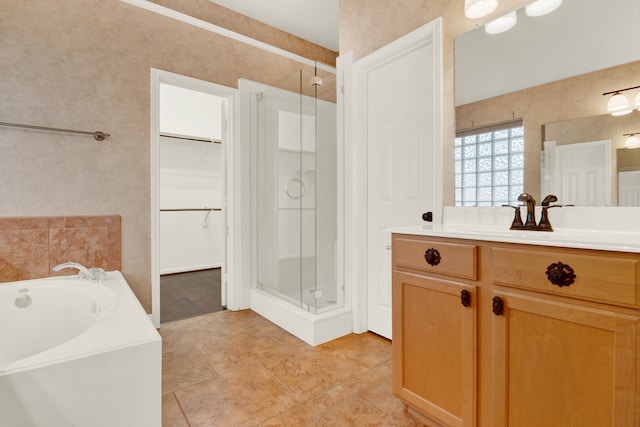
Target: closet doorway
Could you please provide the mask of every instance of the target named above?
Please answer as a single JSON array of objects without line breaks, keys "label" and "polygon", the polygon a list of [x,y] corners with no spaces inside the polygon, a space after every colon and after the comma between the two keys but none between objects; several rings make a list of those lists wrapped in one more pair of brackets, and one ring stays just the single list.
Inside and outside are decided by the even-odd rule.
[{"label": "closet doorway", "polygon": [[226,308],[226,238],[227,234],[226,149],[230,98],[226,87],[221,94],[218,85],[162,72],[160,79],[156,79],[154,102],[152,126],[152,156],[155,160],[155,170],[151,172],[156,182],[152,210],[155,214],[154,277],[156,284],[152,283],[152,319],[157,325],[222,310]]}]

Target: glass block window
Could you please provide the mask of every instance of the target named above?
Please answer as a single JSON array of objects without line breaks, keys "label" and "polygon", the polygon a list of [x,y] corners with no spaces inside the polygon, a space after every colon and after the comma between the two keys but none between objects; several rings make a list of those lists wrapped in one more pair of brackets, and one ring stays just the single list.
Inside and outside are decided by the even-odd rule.
[{"label": "glass block window", "polygon": [[523,192],[524,146],[524,136],[522,120],[487,127],[469,129],[459,132],[455,140],[454,154],[455,174],[455,206],[493,206],[505,204],[517,204],[517,197]]}]

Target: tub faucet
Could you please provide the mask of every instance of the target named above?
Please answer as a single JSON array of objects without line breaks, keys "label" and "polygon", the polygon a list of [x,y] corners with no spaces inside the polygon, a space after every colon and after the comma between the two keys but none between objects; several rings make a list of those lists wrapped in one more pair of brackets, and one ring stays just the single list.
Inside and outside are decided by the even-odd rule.
[{"label": "tub faucet", "polygon": [[103,269],[95,267],[88,269],[82,265],[78,263],[74,262],[67,262],[57,265],[52,268],[53,271],[56,272],[66,268],[74,268],[79,271],[78,278],[85,280],[95,281],[98,282],[104,280],[106,275]]},{"label": "tub faucet", "polygon": [[536,230],[537,228],[535,217],[535,208],[536,202],[534,198],[528,193],[523,193],[518,196],[518,201],[526,203],[527,213],[526,221],[523,228],[525,230]]}]

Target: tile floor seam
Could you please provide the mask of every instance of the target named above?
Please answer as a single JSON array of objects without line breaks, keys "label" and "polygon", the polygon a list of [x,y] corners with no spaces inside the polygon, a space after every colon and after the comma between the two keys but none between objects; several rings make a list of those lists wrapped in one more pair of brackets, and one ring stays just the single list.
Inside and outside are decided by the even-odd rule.
[{"label": "tile floor seam", "polygon": [[298,401],[298,404],[294,405],[294,407],[306,402],[301,396],[292,389],[285,383],[270,369],[263,363],[263,361],[258,358],[258,362],[273,378],[291,393],[295,396]]},{"label": "tile floor seam", "polygon": [[223,376],[219,373],[214,364],[211,360],[208,354],[201,349],[202,348],[197,347],[196,349],[200,354],[203,358],[205,358],[207,365],[215,372],[216,376],[217,377],[221,377]]},{"label": "tile floor seam", "polygon": [[[328,388],[320,391],[316,394],[311,396],[306,399],[302,400],[302,397],[296,393],[292,391],[296,396],[300,397],[301,401],[301,404],[305,404],[309,402],[314,399],[326,394],[331,391],[347,383],[351,380],[357,377],[357,376],[364,375],[368,372],[374,368],[367,368],[366,370],[358,374],[354,374],[345,378],[342,380],[334,384]],[[288,388],[286,384],[283,385]]]},{"label": "tile floor seam", "polygon": [[258,427],[262,426],[267,423],[271,420],[276,419],[282,415],[294,409],[307,403],[309,400],[303,400],[301,396],[293,390],[286,384],[273,372],[258,358],[258,363],[280,384],[294,396],[298,401],[296,404],[272,417],[271,417],[260,422],[255,426]]},{"label": "tile floor seam", "polygon": [[184,410],[180,401],[175,393],[175,392],[170,393],[172,394],[182,414],[184,419],[187,424],[187,427],[191,427],[191,423],[190,423],[186,413]]},{"label": "tile floor seam", "polygon": [[377,405],[376,406],[374,402],[371,402],[367,400],[356,394],[352,394],[354,398],[360,401],[364,404],[370,407],[377,413],[381,415],[387,421],[391,423],[393,423],[393,419],[390,417],[385,413],[379,409]]},{"label": "tile floor seam", "polygon": [[[329,388],[305,400],[301,400],[299,403],[271,418],[264,420],[257,425],[257,427],[261,427],[270,421],[276,419],[287,412],[292,411],[298,407],[303,406],[320,397],[326,395],[348,382],[352,379],[360,375],[364,375],[375,368],[371,368],[359,374],[353,375]],[[367,406],[371,407],[376,413],[383,417],[386,422],[393,423],[393,419],[383,412],[379,410],[375,402],[371,402],[361,397],[354,393],[349,393],[355,398]],[[275,374],[272,374],[275,378],[279,380]],[[282,384],[287,388],[286,384]],[[296,396],[298,395],[292,391]]]},{"label": "tile floor seam", "polygon": [[[304,400],[294,392],[292,391],[293,394],[297,396],[301,399],[297,404],[286,410],[281,412],[277,415],[263,421],[256,426],[259,427],[272,420],[276,419],[282,415],[299,407],[307,404],[311,402],[312,400],[320,398],[322,396],[327,394],[335,388],[344,383],[341,382],[340,384],[336,384],[335,386],[320,392],[319,394],[309,397],[308,399]],[[287,388],[286,384],[282,384]],[[279,380],[274,374],[275,378]],[[387,419],[386,415],[384,419]]]},{"label": "tile floor seam", "polygon": [[[174,390],[168,393],[176,393],[184,391],[187,389],[207,381],[213,380],[211,379],[216,378],[223,378],[218,374],[214,377],[208,377],[201,380],[199,380],[184,387]],[[179,399],[176,394],[176,400],[180,401],[179,400]]]}]

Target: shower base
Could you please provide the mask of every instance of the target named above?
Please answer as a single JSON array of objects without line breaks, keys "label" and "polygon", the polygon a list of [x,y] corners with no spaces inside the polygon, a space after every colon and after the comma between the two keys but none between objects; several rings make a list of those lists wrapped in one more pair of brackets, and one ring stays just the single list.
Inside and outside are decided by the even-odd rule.
[{"label": "shower base", "polygon": [[348,334],[352,332],[352,314],[349,308],[342,307],[320,313],[314,314],[288,302],[273,294],[259,289],[252,289],[250,296],[250,308],[267,319],[309,344],[315,346],[332,340]]}]

